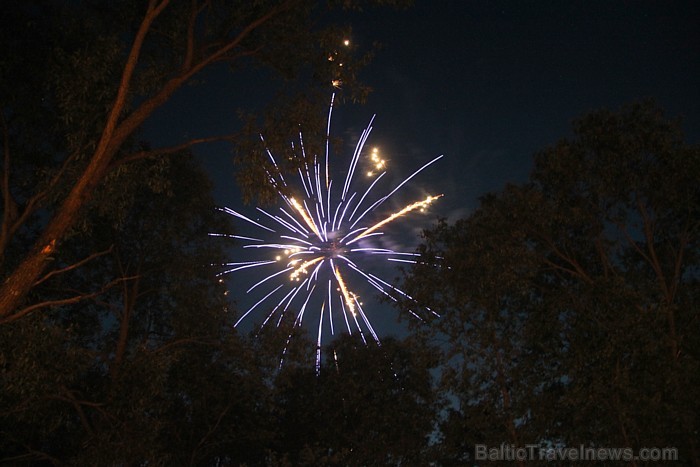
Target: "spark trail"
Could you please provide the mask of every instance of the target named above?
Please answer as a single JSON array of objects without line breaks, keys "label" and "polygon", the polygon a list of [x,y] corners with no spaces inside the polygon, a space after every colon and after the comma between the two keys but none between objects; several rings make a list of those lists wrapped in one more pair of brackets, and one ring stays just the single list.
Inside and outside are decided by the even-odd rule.
[{"label": "spark trail", "polygon": [[[397,301],[399,296],[414,302],[413,298],[395,286],[362,268],[362,262],[370,258],[391,262],[414,263],[417,254],[376,247],[377,238],[385,234],[377,229],[407,218],[415,210],[423,210],[443,195],[429,195],[424,200],[414,202],[387,216],[380,216],[377,209],[417,175],[443,157],[438,156],[423,165],[386,194],[371,202],[370,192],[386,173],[387,162],[380,158],[376,147],[368,155],[363,149],[372,129],[373,117],[360,137],[350,160],[342,187],[333,183],[327,143],[324,157],[307,158],[300,134],[300,146],[304,160],[313,162],[298,169],[299,189],[287,184],[271,151],[266,151],[274,169],[268,172],[268,180],[277,191],[283,206],[279,208],[281,216],[256,207],[265,220],[251,218],[226,207],[219,210],[248,223],[261,232],[254,237],[215,233],[209,235],[233,238],[244,241],[243,248],[261,251],[262,259],[224,263],[219,276],[243,270],[262,270],[264,277],[248,289],[247,293],[267,287],[261,298],[237,319],[236,327],[257,308],[267,306],[268,313],[261,326],[273,322],[279,326],[284,316],[294,313],[294,326],[301,326],[307,309],[318,309],[318,324],[316,370],[320,368],[320,349],[325,320],[332,335],[340,325],[349,333],[358,332],[366,343],[366,332],[379,344],[378,338],[357,294],[350,290],[348,279],[361,279],[391,300]],[[365,175],[374,180],[360,193],[352,187],[358,183],[356,175],[361,157],[371,168]],[[434,311],[417,305],[408,312],[422,321],[427,314],[438,315]],[[329,142],[334,95],[329,110],[326,137]],[[374,215],[375,221],[367,222]]]}]

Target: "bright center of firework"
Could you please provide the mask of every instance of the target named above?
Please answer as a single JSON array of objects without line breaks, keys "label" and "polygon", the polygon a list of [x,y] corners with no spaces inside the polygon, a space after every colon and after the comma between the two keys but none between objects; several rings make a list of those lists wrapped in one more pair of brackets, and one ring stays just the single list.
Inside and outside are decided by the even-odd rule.
[{"label": "bright center of firework", "polygon": [[345,251],[339,244],[337,241],[331,241],[327,242],[321,243],[319,253],[323,255],[324,257],[329,259],[338,257],[338,255],[344,253]]},{"label": "bright center of firework", "polygon": [[[267,150],[272,166],[267,179],[277,190],[282,203],[277,214],[258,207],[257,211],[267,217],[267,222],[253,219],[226,207],[221,210],[261,230],[269,239],[237,235],[211,234],[245,240],[243,248],[263,252],[262,259],[224,263],[229,268],[218,275],[246,269],[268,269],[268,273],[248,289],[247,294],[259,288],[268,291],[237,320],[235,327],[258,307],[268,307],[262,326],[272,321],[279,325],[285,316],[294,316],[294,326],[301,325],[308,308],[318,309],[317,368],[320,363],[320,346],[324,326],[334,335],[336,325],[343,324],[348,333],[359,332],[364,341],[367,330],[378,343],[378,338],[358,297],[351,289],[350,278],[361,279],[391,300],[397,301],[399,296],[414,302],[410,296],[377,275],[363,269],[362,264],[367,258],[383,259],[389,262],[414,263],[418,254],[380,247],[376,241],[385,234],[378,229],[405,218],[414,211],[421,211],[443,195],[431,195],[422,200],[414,201],[396,212],[380,214],[379,208],[414,177],[443,156],[436,157],[415,171],[386,194],[372,199],[371,192],[386,173],[387,164],[376,147],[366,154],[364,145],[372,129],[372,120],[360,137],[343,181],[333,184],[329,159],[330,120],[333,106],[332,100],[328,118],[326,150],[323,162],[316,156],[308,158],[300,135],[299,146],[305,161],[313,160],[312,164],[305,163],[298,171],[299,186],[289,185],[279,170],[273,154]],[[361,157],[370,168],[367,174],[373,178],[370,185],[358,191],[354,189],[355,173]],[[437,315],[429,308],[417,307],[411,314],[420,320],[425,311]],[[288,196],[289,191],[300,196]]]}]

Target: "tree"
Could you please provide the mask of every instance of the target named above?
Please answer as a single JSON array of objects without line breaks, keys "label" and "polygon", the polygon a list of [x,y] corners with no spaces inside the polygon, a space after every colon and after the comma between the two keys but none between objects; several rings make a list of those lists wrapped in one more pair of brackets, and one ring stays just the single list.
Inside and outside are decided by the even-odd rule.
[{"label": "tree", "polygon": [[[155,149],[138,141],[139,130],[180,88],[193,81],[205,70],[226,64],[233,72],[257,65],[270,71],[270,88],[283,88],[276,102],[279,108],[294,108],[296,113],[270,112],[269,125],[280,123],[282,114],[296,127],[317,112],[317,97],[331,89],[331,83],[340,79],[349,96],[361,97],[364,90],[355,83],[360,60],[353,60],[352,48],[339,46],[345,30],[330,26],[323,5],[297,0],[275,0],[255,2],[237,2],[165,0],[102,2],[58,2],[38,0],[16,3],[3,10],[2,40],[6,53],[1,63],[0,94],[3,165],[2,176],[3,217],[0,232],[0,255],[5,276],[0,291],[0,320],[14,319],[43,308],[69,303],[81,297],[67,297],[39,304],[28,299],[28,295],[45,272],[61,244],[78,228],[86,208],[93,204],[115,173],[127,169],[136,161],[176,153],[202,142],[233,139],[234,134],[205,136]],[[259,157],[264,153],[258,142],[258,150],[240,158],[246,188],[261,187],[266,167]],[[310,82],[318,84],[323,93],[306,92]],[[358,7],[362,2],[343,2],[343,7]],[[277,75],[289,81],[276,80]]]},{"label": "tree", "polygon": [[[428,460],[430,436],[434,427],[434,417],[441,404],[434,394],[430,371],[437,362],[431,350],[411,340],[383,339],[381,346],[373,343],[364,344],[359,336],[342,335],[325,349],[325,359],[319,375],[314,374],[313,353],[307,354],[306,363],[301,365],[284,365],[275,380],[273,397],[275,402],[273,409],[279,424],[277,442],[273,444],[273,459],[280,465],[424,465]],[[305,349],[313,349],[313,345],[305,345]]]},{"label": "tree", "polygon": [[[267,388],[247,342],[231,331],[232,313],[227,310],[224,286],[216,278],[210,264],[222,258],[221,246],[205,234],[211,228],[224,227],[215,213],[207,181],[191,157],[182,154],[178,158],[138,162],[142,188],[129,192],[125,200],[106,210],[92,209],[86,217],[85,231],[68,239],[53,261],[70,265],[90,251],[106,252],[80,267],[52,275],[32,292],[38,302],[117,277],[124,280],[98,295],[0,326],[0,444],[1,460],[15,464],[40,462],[98,465],[143,463],[214,464],[217,459],[232,459],[239,463],[262,458],[269,443],[266,413]],[[142,181],[160,179],[155,189]]]},{"label": "tree", "polygon": [[[453,370],[445,372],[444,387],[457,401],[442,427],[446,454],[470,457],[471,444],[530,443],[578,446],[678,447],[681,460],[700,466],[697,442],[699,426],[698,385],[700,321],[697,314],[700,219],[700,148],[684,144],[678,122],[668,120],[654,104],[646,102],[625,107],[618,112],[596,111],[576,121],[573,136],[537,154],[529,184],[507,187],[500,193],[485,197],[473,215],[452,225],[444,223],[426,233],[425,260],[407,277],[407,292],[444,312],[435,332],[447,338],[446,351]],[[443,257],[439,268],[427,265]]]},{"label": "tree", "polygon": [[474,445],[500,446],[502,442],[509,445],[522,446],[538,441],[527,422],[533,404],[537,404],[530,384],[540,370],[538,361],[533,361],[526,337],[530,323],[529,313],[532,296],[528,286],[537,270],[537,264],[524,241],[524,230],[512,221],[512,203],[517,200],[511,189],[498,196],[487,196],[482,201],[482,207],[468,219],[460,220],[453,225],[442,222],[435,228],[425,233],[426,244],[421,247],[422,260],[406,279],[404,286],[410,295],[439,312],[442,317],[418,331],[424,339],[437,340],[444,353],[441,375],[441,391],[451,403],[442,414],[441,432],[436,455],[442,465],[462,465],[473,462]]}]

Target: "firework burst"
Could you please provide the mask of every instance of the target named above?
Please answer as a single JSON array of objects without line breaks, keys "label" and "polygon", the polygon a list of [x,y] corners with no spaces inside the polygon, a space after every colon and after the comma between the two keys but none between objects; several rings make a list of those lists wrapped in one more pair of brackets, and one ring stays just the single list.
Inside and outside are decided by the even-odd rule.
[{"label": "firework burst", "polygon": [[[258,237],[216,233],[209,234],[243,240],[243,248],[259,251],[261,256],[259,260],[223,263],[224,269],[219,276],[251,269],[264,270],[264,277],[250,286],[246,293],[260,293],[262,297],[243,313],[233,326],[237,326],[256,310],[266,308],[267,313],[260,327],[273,323],[278,326],[287,313],[294,313],[294,326],[301,326],[306,313],[312,308],[318,316],[316,368],[319,369],[324,325],[333,335],[339,326],[349,333],[358,332],[364,342],[368,333],[379,344],[379,339],[357,294],[352,291],[348,281],[361,279],[392,301],[397,301],[400,296],[411,301],[410,296],[374,273],[363,269],[363,261],[372,258],[388,262],[415,263],[417,253],[398,251],[377,246],[377,237],[384,235],[379,229],[417,210],[423,210],[443,194],[433,195],[412,202],[396,212],[379,216],[379,208],[412,179],[443,156],[439,156],[426,163],[383,196],[372,198],[369,194],[386,173],[386,162],[380,157],[376,148],[365,155],[364,146],[372,130],[373,117],[359,139],[349,163],[342,186],[334,185],[329,160],[329,138],[334,95],[329,110],[326,137],[325,157],[321,160],[317,156],[307,159],[301,133],[298,140],[304,160],[313,160],[311,164],[306,163],[297,172],[299,183],[297,187],[289,185],[279,169],[273,154],[266,150],[274,170],[268,172],[268,179],[279,195],[282,204],[277,212],[256,208],[264,220],[251,218],[227,207],[219,208],[224,212],[248,223],[261,231]],[[356,191],[358,163],[362,157],[372,168],[364,174],[371,180],[363,191]],[[408,313],[422,321],[426,313],[438,315],[428,308],[416,307]]]}]

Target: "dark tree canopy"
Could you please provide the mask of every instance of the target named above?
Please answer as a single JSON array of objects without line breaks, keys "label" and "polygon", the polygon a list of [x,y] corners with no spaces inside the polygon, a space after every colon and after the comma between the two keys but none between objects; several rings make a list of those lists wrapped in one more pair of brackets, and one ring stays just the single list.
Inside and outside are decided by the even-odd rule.
[{"label": "dark tree canopy", "polygon": [[624,107],[620,112],[598,111],[576,120],[573,136],[539,153],[529,183],[483,197],[481,205],[469,218],[426,231],[425,264],[417,266],[406,280],[408,292],[444,313],[432,332],[447,339],[445,349],[451,370],[443,372],[444,388],[457,401],[444,419],[442,449],[445,459],[468,459],[475,443],[490,444],[560,443],[571,446],[677,447],[686,463],[700,465],[699,445],[700,321],[698,317],[700,222],[700,148],[684,144],[677,122],[668,120],[654,104],[647,102]]},{"label": "dark tree canopy", "polygon": [[373,343],[366,344],[357,336],[345,335],[327,347],[324,364],[318,377],[310,364],[295,368],[283,367],[277,379],[274,397],[277,417],[280,421],[280,438],[275,442],[283,465],[423,465],[428,462],[428,446],[433,427],[434,414],[440,406],[433,389],[430,371],[437,364],[433,351],[411,340],[400,341],[390,338],[383,339],[381,347]]},{"label": "dark tree canopy", "polygon": [[[112,211],[91,210],[83,232],[74,234],[52,260],[61,266],[100,250],[87,264],[50,276],[33,293],[37,301],[51,300],[68,292],[78,293],[95,285],[112,282],[102,293],[0,326],[0,382],[3,388],[0,398],[0,450],[3,461],[18,464],[40,462],[99,465],[140,463],[146,460],[180,464],[197,463],[221,453],[215,447],[225,433],[207,434],[224,416],[229,424],[259,420],[255,394],[263,392],[262,380],[238,337],[231,332],[223,285],[216,281],[208,264],[220,257],[223,251],[205,233],[220,221],[215,216],[206,180],[190,156],[182,155],[165,164],[148,161],[139,162],[143,179],[156,167],[163,182],[162,190],[142,185],[121,208],[118,216]],[[243,452],[243,447],[230,443],[226,452]],[[235,438],[246,445],[243,432]]]}]

